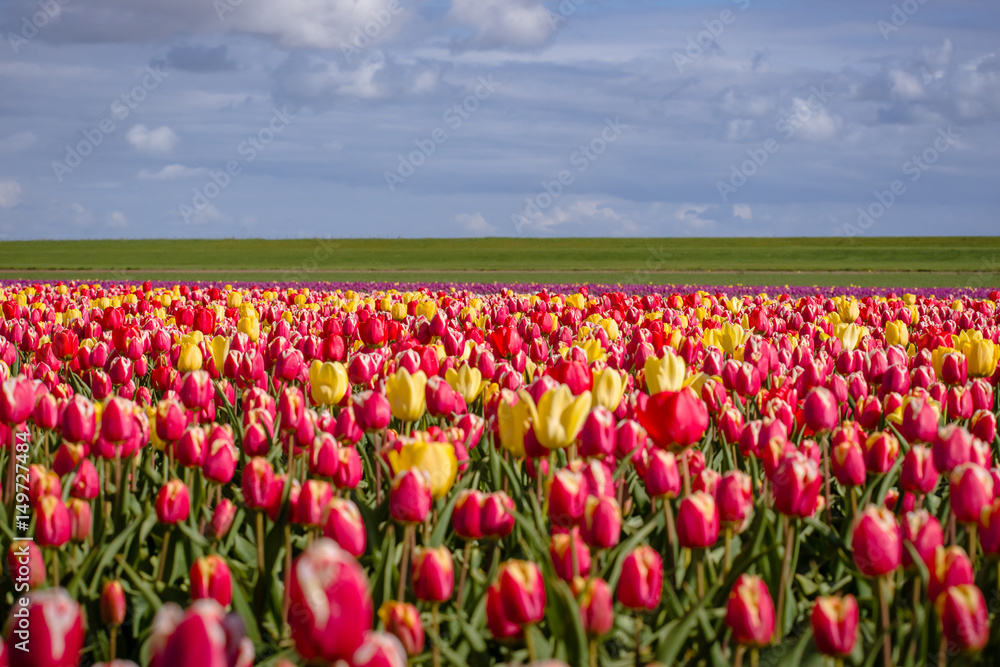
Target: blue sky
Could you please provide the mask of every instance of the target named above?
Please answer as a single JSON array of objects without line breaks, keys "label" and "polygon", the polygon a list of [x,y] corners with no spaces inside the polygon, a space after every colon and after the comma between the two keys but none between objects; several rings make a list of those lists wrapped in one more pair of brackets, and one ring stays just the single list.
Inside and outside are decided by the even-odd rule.
[{"label": "blue sky", "polygon": [[1000,5],[992,0],[735,0],[722,2],[634,0],[104,0],[3,0],[0,20],[0,237],[10,239],[161,237],[720,236],[996,234],[1000,133]]}]

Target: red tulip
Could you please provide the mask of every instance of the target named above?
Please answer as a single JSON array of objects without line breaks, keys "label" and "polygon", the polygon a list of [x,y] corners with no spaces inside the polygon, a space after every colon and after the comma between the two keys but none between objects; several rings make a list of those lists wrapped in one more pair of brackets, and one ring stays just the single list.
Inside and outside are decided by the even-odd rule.
[{"label": "red tulip", "polygon": [[874,474],[881,474],[887,472],[893,465],[898,456],[900,447],[897,439],[888,432],[880,432],[870,435],[865,444],[866,452],[865,457],[867,470]]},{"label": "red tulip", "polygon": [[663,573],[662,559],[658,553],[647,545],[641,545],[626,556],[622,568],[617,590],[618,600],[626,607],[633,610],[647,609],[652,611],[659,605],[662,593]]},{"label": "red tulip", "polygon": [[[570,533],[558,533],[552,536],[550,547],[550,556],[557,576],[565,581],[572,583],[576,575],[586,577],[590,574],[591,559],[590,550],[580,536],[578,527],[573,527]],[[573,570],[573,548],[575,544],[577,567],[575,576]]]},{"label": "red tulip", "polygon": [[813,515],[818,507],[820,487],[823,481],[817,462],[797,452],[784,455],[776,469],[772,478],[775,508],[783,514],[795,517],[808,517]]},{"label": "red tulip", "polygon": [[212,518],[209,525],[209,535],[217,539],[221,539],[227,534],[233,523],[237,509],[234,503],[227,498],[223,498],[214,508]]},{"label": "red tulip", "polygon": [[266,508],[271,502],[275,478],[273,468],[267,460],[261,457],[256,457],[251,459],[243,471],[242,478],[242,489],[244,501],[248,508],[255,509]]},{"label": "red tulip", "polygon": [[[918,510],[905,513],[901,523],[901,536],[905,543],[912,544],[923,562],[929,566],[932,561],[936,549],[944,543],[943,531],[939,521],[926,510]],[[902,565],[907,568],[913,566],[913,560],[909,549],[905,548],[902,551]]]},{"label": "red tulip", "polygon": [[491,634],[495,640],[503,642],[519,638],[522,633],[521,626],[508,618],[505,614],[499,579],[488,588],[486,598],[486,622]]},{"label": "red tulip", "polygon": [[377,612],[387,632],[393,634],[401,643],[408,656],[417,656],[423,651],[425,640],[425,634],[419,612],[415,606],[409,603],[392,601],[385,602]]},{"label": "red tulip", "polygon": [[822,433],[831,431],[840,421],[839,407],[836,399],[832,392],[823,387],[814,387],[804,399],[802,406],[804,419],[807,427],[815,433]]},{"label": "red tulip", "polygon": [[748,524],[754,508],[754,498],[751,478],[740,470],[731,470],[722,475],[715,493],[717,508],[721,525],[738,534],[743,531]]},{"label": "red tulip", "polygon": [[563,528],[575,525],[581,520],[585,507],[587,491],[582,474],[576,470],[568,468],[557,470],[552,479],[548,500],[549,506],[549,517],[554,526]]},{"label": "red tulip", "polygon": [[354,401],[354,414],[358,425],[363,431],[370,432],[382,431],[386,428],[391,418],[391,408],[386,396],[377,392],[367,391],[355,395],[352,400]]},{"label": "red tulip", "polygon": [[186,520],[190,512],[189,490],[182,480],[174,479],[168,481],[159,491],[156,498],[155,505],[157,516],[160,522],[168,524],[175,524]]},{"label": "red tulip", "polygon": [[994,498],[994,489],[993,478],[986,469],[976,463],[965,463],[953,470],[950,477],[950,489],[951,511],[959,522],[970,524],[979,522],[983,508],[990,504]]},{"label": "red tulip", "polygon": [[26,585],[28,590],[33,590],[41,587],[46,581],[46,568],[41,550],[33,541],[18,541],[13,543],[8,547],[7,556],[8,571],[16,589]]},{"label": "red tulip", "polygon": [[246,636],[242,621],[239,616],[232,614],[227,617],[222,607],[213,599],[202,599],[195,602],[183,613],[175,603],[167,603],[161,607],[153,621],[153,629],[149,644],[151,654],[149,667],[171,667],[175,665],[207,665],[211,667],[250,667],[254,660],[254,647],[252,641]]},{"label": "red tulip", "polygon": [[0,388],[0,420],[9,425],[23,423],[31,414],[35,404],[35,396],[31,381],[21,376],[4,380]]},{"label": "red tulip", "polygon": [[206,433],[202,427],[193,424],[185,430],[174,447],[177,463],[184,467],[200,467],[204,464],[207,452]]},{"label": "red tulip", "polygon": [[188,373],[184,376],[179,393],[179,397],[186,408],[196,412],[204,410],[215,397],[215,387],[208,372],[201,370],[196,370]]},{"label": "red tulip", "polygon": [[452,522],[456,535],[463,540],[477,540],[483,537],[481,522],[486,494],[476,490],[463,490],[456,500],[452,514]]},{"label": "red tulip", "polygon": [[579,436],[580,443],[579,454],[584,457],[605,457],[610,456],[614,453],[616,442],[616,426],[613,414],[605,407],[598,405],[588,414]]},{"label": "red tulip", "polygon": [[96,430],[96,412],[92,403],[81,395],[75,395],[67,403],[62,412],[61,421],[62,436],[65,440],[75,443],[89,443],[93,441]]},{"label": "red tulip", "polygon": [[126,600],[124,590],[121,582],[117,580],[112,580],[105,583],[102,589],[100,600],[100,615],[102,623],[109,626],[119,626],[124,622],[126,613]]},{"label": "red tulip", "polygon": [[545,585],[539,568],[536,563],[520,560],[508,560],[501,564],[498,576],[500,600],[504,619],[521,626],[538,623],[544,616],[546,601]]},{"label": "red tulip", "polygon": [[74,498],[70,498],[66,504],[67,509],[70,519],[70,533],[71,539],[75,542],[85,542],[90,535],[92,526],[92,512],[90,503],[80,499]]},{"label": "red tulip", "polygon": [[990,623],[985,601],[979,588],[971,584],[965,584],[948,588],[937,600],[935,606],[942,624],[944,636],[949,646],[963,653],[972,653],[980,651],[985,647],[989,638]]},{"label": "red tulip", "polygon": [[742,574],[736,581],[728,598],[725,620],[733,635],[734,641],[738,644],[755,647],[762,647],[770,643],[775,631],[775,612],[772,599],[768,589],[762,578],[748,574]]},{"label": "red tulip", "polygon": [[155,425],[157,436],[165,442],[173,442],[180,439],[187,426],[187,417],[182,406],[174,400],[160,400],[157,405],[156,410]]},{"label": "red tulip", "polygon": [[682,499],[679,505],[676,528],[678,540],[681,546],[687,548],[705,548],[711,546],[717,541],[719,533],[719,518],[714,497],[710,494],[702,491],[695,491]]},{"label": "red tulip", "polygon": [[974,574],[972,565],[966,553],[961,547],[955,546],[946,547],[938,546],[931,561],[927,563],[930,577],[928,584],[928,596],[931,601],[937,600],[940,594],[952,586],[974,583]]},{"label": "red tulip", "polygon": [[192,600],[212,598],[225,608],[230,604],[232,596],[232,580],[229,568],[225,560],[218,555],[210,554],[195,561],[190,572],[190,592]]},{"label": "red tulip", "polygon": [[865,455],[861,445],[855,440],[850,437],[833,444],[830,454],[831,471],[836,479],[844,486],[850,487],[863,485],[866,479]]},{"label": "red tulip", "polygon": [[71,522],[68,509],[59,496],[44,495],[39,501],[36,508],[37,519],[35,529],[35,540],[38,545],[44,547],[58,547],[68,542],[71,536]]},{"label": "red tulip", "polygon": [[934,490],[938,481],[938,472],[935,466],[931,449],[923,445],[913,445],[905,455],[900,473],[900,485],[905,491],[915,494],[927,494]]},{"label": "red tulip", "polygon": [[429,514],[432,498],[430,480],[426,471],[418,469],[402,470],[392,481],[389,498],[390,515],[395,521],[406,524],[416,524],[424,522]]},{"label": "red tulip", "polygon": [[585,542],[592,547],[600,549],[610,549],[619,543],[622,524],[622,515],[621,510],[616,499],[612,497],[591,495],[587,497],[583,520],[581,524],[581,534]]},{"label": "red tulip", "polygon": [[649,456],[644,478],[647,494],[654,498],[674,498],[680,494],[682,486],[676,458],[673,453],[653,447],[649,452]]},{"label": "red tulip", "polygon": [[1000,498],[995,498],[992,503],[983,508],[980,518],[978,531],[979,535],[980,544],[985,554],[992,556],[996,556],[1000,555]]},{"label": "red tulip", "polygon": [[[76,667],[80,663],[85,633],[81,609],[77,602],[70,598],[63,588],[37,590],[19,598],[20,602],[16,602],[7,625],[6,641],[10,651],[9,659],[11,667]],[[23,651],[16,646],[23,641],[31,650]]]},{"label": "red tulip", "polygon": [[384,632],[376,632],[368,631],[364,636],[362,644],[353,655],[351,663],[352,667],[406,667],[408,663],[406,650],[400,641],[395,635]]},{"label": "red tulip", "polygon": [[590,577],[577,593],[584,631],[590,636],[599,637],[608,633],[612,629],[615,617],[613,606],[613,601],[609,585],[602,579]]},{"label": "red tulip", "polygon": [[662,392],[650,397],[644,409],[638,412],[639,420],[650,436],[660,446],[666,448],[685,448],[699,441],[708,427],[709,419],[708,410],[703,400],[688,386],[677,392]]},{"label": "red tulip", "polygon": [[323,532],[325,536],[337,542],[339,546],[356,558],[360,558],[365,553],[367,537],[365,525],[359,510],[351,500],[333,497],[324,510],[327,514]]},{"label": "red tulip", "polygon": [[505,492],[499,491],[487,495],[483,505],[481,520],[481,529],[484,537],[498,539],[504,538],[512,532],[514,525],[514,517],[512,513],[514,506],[513,501]]},{"label": "red tulip", "polygon": [[364,634],[371,629],[373,610],[369,584],[364,572],[355,559],[331,540],[323,538],[315,542],[295,560],[291,573],[289,593],[291,606],[288,618],[293,641],[299,654],[307,660],[319,659],[325,661],[350,660],[363,641]]},{"label": "red tulip", "polygon": [[109,399],[102,413],[101,422],[101,436],[109,442],[117,444],[125,441],[132,437],[135,422],[133,414],[133,404],[126,399],[116,396]]},{"label": "red tulip", "polygon": [[325,512],[333,496],[330,484],[324,481],[309,479],[303,484],[296,500],[293,504],[293,522],[314,527],[321,526],[325,517]]},{"label": "red tulip", "polygon": [[859,613],[857,602],[852,594],[841,597],[818,597],[814,606],[811,617],[811,623],[815,642],[818,650],[824,655],[842,657],[852,653],[856,644]]},{"label": "red tulip", "polygon": [[852,548],[855,564],[864,575],[877,577],[893,571],[901,564],[902,550],[900,530],[892,513],[883,507],[871,505],[859,513],[853,528]]},{"label": "red tulip", "polygon": [[982,409],[975,412],[972,416],[970,427],[974,436],[984,442],[989,443],[993,442],[997,433],[997,418],[990,410]]},{"label": "red tulip", "polygon": [[433,548],[418,547],[413,551],[412,566],[412,584],[414,592],[417,598],[424,601],[441,602],[448,600],[452,594],[454,586],[454,570],[451,552],[444,546]]}]

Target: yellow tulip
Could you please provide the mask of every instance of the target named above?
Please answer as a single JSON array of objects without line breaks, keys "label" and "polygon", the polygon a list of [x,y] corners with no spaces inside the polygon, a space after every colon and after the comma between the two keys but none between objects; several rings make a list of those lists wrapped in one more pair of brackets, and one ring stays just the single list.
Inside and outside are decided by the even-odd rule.
[{"label": "yellow tulip", "polygon": [[482,380],[482,374],[477,368],[471,367],[466,363],[457,369],[451,368],[447,370],[445,378],[449,385],[464,398],[466,405],[470,405],[478,396],[485,386],[485,384]]},{"label": "yellow tulip", "polygon": [[237,327],[237,331],[247,335],[251,342],[257,342],[260,334],[260,322],[256,317],[244,316],[238,322]]},{"label": "yellow tulip", "polygon": [[203,355],[201,350],[197,344],[191,341],[186,342],[182,342],[180,352],[177,363],[177,368],[180,372],[184,373],[196,370],[200,370],[203,366]]},{"label": "yellow tulip", "polygon": [[835,326],[834,331],[836,337],[840,339],[845,350],[852,351],[856,348],[861,339],[867,332],[866,328],[853,323],[849,324],[840,324]]},{"label": "yellow tulip", "polygon": [[899,320],[888,322],[885,329],[885,343],[890,346],[897,345],[901,345],[904,347],[908,344],[909,340],[907,327],[905,323]]},{"label": "yellow tulip", "polygon": [[217,371],[221,374],[230,348],[230,338],[220,335],[214,338],[210,344],[210,351]]},{"label": "yellow tulip", "polygon": [[979,340],[966,343],[963,349],[967,362],[969,377],[988,377],[993,375],[1000,360],[1000,347],[990,340]]},{"label": "yellow tulip", "polygon": [[501,391],[501,397],[498,406],[498,421],[499,433],[502,446],[516,457],[521,458],[525,457],[524,437],[531,425],[531,412],[528,403],[512,391],[505,389]]},{"label": "yellow tulip", "polygon": [[458,464],[453,445],[446,442],[426,442],[421,439],[402,445],[400,452],[390,451],[388,457],[394,476],[405,470],[420,470],[430,477],[432,495],[436,500],[446,496],[454,484],[457,476]]},{"label": "yellow tulip", "polygon": [[388,377],[386,381],[386,396],[389,402],[393,416],[402,421],[412,422],[417,420],[424,414],[426,405],[425,390],[427,378],[423,371],[418,371],[412,375],[404,368],[400,368],[395,374]]},{"label": "yellow tulip", "polygon": [[343,364],[339,362],[321,362],[315,359],[310,366],[309,373],[311,398],[316,405],[335,405],[341,401],[349,388],[349,381],[347,372]]},{"label": "yellow tulip", "polygon": [[578,346],[586,352],[588,359],[588,363],[592,363],[596,361],[604,361],[606,357],[605,351],[601,343],[596,339],[592,338],[582,342]]},{"label": "yellow tulip", "polygon": [[680,390],[683,386],[686,370],[685,361],[671,349],[667,349],[665,355],[661,358],[651,357],[647,358],[644,367],[647,389],[651,395],[667,391],[675,392]]},{"label": "yellow tulip", "polygon": [[399,321],[404,320],[407,316],[407,306],[401,302],[397,302],[392,305],[390,312],[391,316],[394,320]]},{"label": "yellow tulip", "polygon": [[528,403],[534,425],[534,431],[539,443],[547,449],[557,449],[566,448],[574,442],[583,426],[592,405],[592,392],[586,391],[575,398],[567,385],[561,385],[543,394],[536,407],[527,393],[522,395],[522,400]]},{"label": "yellow tulip", "polygon": [[437,304],[433,301],[420,301],[416,308],[416,316],[423,316],[429,320],[433,319],[437,311]]},{"label": "yellow tulip", "polygon": [[841,321],[846,324],[852,323],[856,321],[860,314],[860,309],[857,301],[853,299],[845,299],[838,304],[838,313]]},{"label": "yellow tulip", "polygon": [[746,331],[740,326],[729,322],[724,322],[721,331],[721,341],[724,351],[731,355],[738,348],[742,347],[750,332]]},{"label": "yellow tulip", "polygon": [[242,304],[243,298],[241,292],[232,291],[227,294],[227,307],[232,308],[238,308]]},{"label": "yellow tulip", "polygon": [[612,412],[616,410],[622,399],[624,390],[624,386],[621,375],[615,370],[611,368],[606,368],[601,371],[595,371],[593,374],[593,398],[595,403],[603,406]]}]

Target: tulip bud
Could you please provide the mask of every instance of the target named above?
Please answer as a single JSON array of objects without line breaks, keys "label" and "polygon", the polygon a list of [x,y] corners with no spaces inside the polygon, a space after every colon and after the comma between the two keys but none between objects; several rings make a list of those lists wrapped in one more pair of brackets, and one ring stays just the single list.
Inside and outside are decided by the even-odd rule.
[{"label": "tulip bud", "polygon": [[658,448],[650,448],[649,456],[644,478],[645,485],[648,495],[654,498],[675,498],[681,493],[681,481],[675,454]]},{"label": "tulip bud", "polygon": [[203,370],[196,370],[186,374],[183,379],[179,394],[181,401],[187,409],[197,412],[206,409],[215,397],[215,388],[208,372]]},{"label": "tulip bud", "polygon": [[575,470],[568,468],[557,470],[552,479],[548,500],[549,504],[549,517],[554,526],[563,528],[576,525],[582,518],[586,503],[587,491],[582,474]]},{"label": "tulip bud", "polygon": [[[906,512],[901,523],[901,537],[905,542],[913,545],[922,561],[930,566],[937,548],[942,545],[944,540],[942,528],[938,519],[925,510]],[[902,551],[902,563],[904,567],[909,568],[913,566],[913,559],[909,549],[905,548]]]},{"label": "tulip bud", "polygon": [[994,497],[994,489],[993,478],[986,469],[976,463],[966,463],[961,465],[952,472],[950,478],[950,490],[951,510],[957,521],[968,524],[978,523],[981,515],[982,509],[991,503]]},{"label": "tulip bud", "polygon": [[35,529],[35,542],[41,547],[59,547],[68,542],[71,536],[71,525],[70,516],[67,508],[59,496],[46,495],[41,497],[36,507],[37,517]]},{"label": "tulip bud", "polygon": [[465,490],[458,495],[452,514],[452,522],[456,535],[463,540],[477,540],[483,538],[483,532],[481,528],[481,521],[484,503],[486,495],[476,490]]},{"label": "tulip bud", "polygon": [[820,488],[823,481],[816,461],[797,452],[793,452],[783,456],[772,478],[775,507],[781,513],[790,516],[802,518],[812,516],[817,509]]},{"label": "tulip bud", "polygon": [[663,576],[663,566],[661,556],[648,545],[641,545],[625,556],[617,590],[618,601],[631,610],[652,610],[659,606],[662,594]]},{"label": "tulip bud", "polygon": [[938,599],[939,595],[952,586],[974,583],[974,574],[972,565],[966,553],[961,547],[955,546],[948,547],[938,546],[931,561],[927,563],[930,577],[928,584],[928,594],[929,600],[934,601]]},{"label": "tulip bud", "polygon": [[192,567],[190,574],[192,600],[211,598],[224,607],[229,605],[232,595],[231,589],[232,585],[230,572],[225,560],[215,554],[197,559]]},{"label": "tulip bud", "polygon": [[685,387],[676,392],[665,391],[651,396],[644,409],[638,411],[639,420],[650,436],[660,446],[666,448],[685,448],[699,441],[708,427],[708,412],[705,402],[689,387]]},{"label": "tulip bud", "polygon": [[131,438],[135,424],[132,403],[125,399],[117,396],[109,399],[102,413],[101,424],[101,436],[106,440],[112,443],[121,443]]},{"label": "tulip bud", "polygon": [[949,646],[963,653],[974,653],[982,650],[987,644],[990,628],[988,612],[984,598],[979,588],[971,584],[966,584],[948,588],[937,600],[935,606],[942,625],[944,637],[947,641]]},{"label": "tulip bud", "polygon": [[900,447],[897,439],[890,432],[881,432],[870,435],[865,444],[866,452],[865,457],[867,470],[874,474],[882,474],[891,469],[898,456]]},{"label": "tulip bud", "polygon": [[409,603],[392,601],[385,602],[378,611],[378,615],[387,631],[396,637],[401,643],[408,656],[417,656],[423,651],[425,640],[425,634],[419,612],[415,606]]},{"label": "tulip bud", "polygon": [[900,564],[902,556],[902,546],[899,528],[892,513],[885,508],[871,505],[860,512],[855,522],[853,530],[852,547],[855,564],[864,575],[876,577],[884,575],[895,570]]},{"label": "tulip bud", "polygon": [[832,446],[830,457],[831,470],[836,479],[844,486],[850,487],[863,485],[866,479],[866,469],[864,451],[856,440],[847,438],[841,440]]},{"label": "tulip bud", "polygon": [[719,532],[719,518],[714,497],[708,493],[701,491],[695,491],[681,500],[678,511],[677,522],[677,534],[680,545],[685,548],[705,548],[711,546],[717,541]]},{"label": "tulip bud", "polygon": [[498,576],[500,598],[504,617],[511,622],[522,626],[537,623],[543,618],[546,604],[546,596],[544,582],[538,565],[532,562],[517,560],[508,560],[501,564]]},{"label": "tulip bud", "polygon": [[615,615],[614,616],[613,601],[609,586],[603,579],[592,578],[587,580],[582,589],[577,595],[584,630],[590,636],[599,637],[608,633],[613,627]]},{"label": "tulip bud", "polygon": [[815,387],[808,394],[802,404],[804,417],[807,427],[815,433],[822,433],[831,431],[839,422],[839,407],[833,393],[823,387]]},{"label": "tulip bud", "polygon": [[725,527],[737,534],[742,532],[748,524],[754,509],[754,499],[752,487],[752,481],[748,475],[738,470],[731,470],[722,475],[715,493],[720,523]]},{"label": "tulip bud", "polygon": [[119,626],[124,622],[126,613],[126,600],[124,590],[121,582],[117,580],[111,580],[104,584],[100,598],[100,613],[101,621],[104,625],[113,626]]},{"label": "tulip bud", "polygon": [[904,457],[900,473],[900,484],[905,491],[918,495],[930,493],[937,486],[938,474],[930,448],[922,445],[913,445]]},{"label": "tulip bud", "polygon": [[979,534],[980,544],[985,554],[995,557],[1000,555],[1000,498],[995,498],[992,503],[983,509],[980,517]]},{"label": "tulip bud", "polygon": [[514,525],[514,517],[512,513],[514,506],[513,500],[504,492],[499,491],[487,495],[483,504],[480,527],[485,538],[501,539],[508,536],[512,532]]},{"label": "tulip bud", "polygon": [[389,401],[382,393],[367,391],[355,395],[352,400],[354,401],[354,415],[358,425],[363,431],[370,432],[382,431],[387,427],[392,415]]},{"label": "tulip bud", "polygon": [[32,541],[19,541],[11,544],[7,551],[7,559],[8,571],[12,579],[18,584],[23,583],[27,584],[29,590],[40,588],[45,582],[47,573],[41,549]]},{"label": "tulip bud", "polygon": [[970,424],[972,435],[986,443],[992,443],[996,437],[997,431],[997,418],[992,412],[986,409],[982,409],[975,412],[972,416]]},{"label": "tulip bud", "polygon": [[811,617],[811,623],[815,642],[818,650],[824,655],[842,657],[852,653],[856,644],[859,613],[857,602],[852,594],[841,597],[818,597],[814,606]]},{"label": "tulip bud", "polygon": [[295,560],[291,573],[289,594],[292,612],[288,617],[292,638],[299,654],[307,660],[319,659],[328,662],[350,659],[363,642],[365,633],[371,629],[373,611],[369,583],[361,567],[355,559],[331,540],[323,538],[315,542]]},{"label": "tulip bud", "polygon": [[209,534],[216,539],[221,539],[227,534],[233,523],[237,509],[234,503],[227,498],[223,498],[215,507],[212,518],[209,525]]},{"label": "tulip bud", "polygon": [[[550,556],[557,576],[565,581],[572,583],[576,576],[588,577],[590,571],[591,561],[590,551],[579,535],[579,530],[576,526],[570,529],[573,533],[558,533],[553,535],[550,545]],[[574,551],[575,547],[577,569],[575,574],[573,570]]]},{"label": "tulip bud", "polygon": [[736,581],[728,599],[725,620],[727,626],[732,630],[734,640],[737,644],[754,647],[762,647],[770,643],[775,631],[775,612],[771,596],[763,579],[754,575],[742,574]]},{"label": "tulip bud", "polygon": [[584,457],[601,457],[610,456],[614,453],[616,441],[616,427],[613,415],[606,407],[598,405],[588,414],[580,434],[580,455]]},{"label": "tulip bud", "polygon": [[192,425],[187,428],[181,436],[174,449],[178,464],[184,467],[200,467],[204,464],[207,451],[205,430],[201,426]]},{"label": "tulip bud", "polygon": [[92,403],[81,395],[75,395],[67,403],[62,412],[61,421],[62,436],[65,440],[75,443],[89,443],[93,441],[96,429],[96,412]]},{"label": "tulip bud", "polygon": [[189,490],[182,480],[178,479],[168,480],[158,493],[155,502],[156,513],[159,521],[168,524],[175,524],[187,519],[190,512]]},{"label": "tulip bud", "polygon": [[365,553],[367,536],[364,522],[357,506],[350,500],[334,497],[327,506],[328,513],[324,527],[324,536],[335,540],[339,546],[356,558],[360,558]]},{"label": "tulip bud", "polygon": [[389,498],[390,515],[396,521],[406,524],[415,524],[424,522],[430,510],[432,499],[432,492],[429,476],[425,470],[414,468],[401,471],[392,481]]},{"label": "tulip bud", "polygon": [[85,542],[90,535],[92,524],[92,512],[90,503],[80,499],[74,498],[70,498],[66,504],[70,519],[70,531],[71,539],[75,542]]},{"label": "tulip bud", "polygon": [[444,602],[451,597],[454,586],[454,571],[451,553],[445,545],[434,548],[417,547],[413,552],[412,569],[412,586],[417,599],[434,602]]},{"label": "tulip bud", "polygon": [[935,467],[938,471],[949,473],[961,465],[972,460],[972,438],[968,431],[960,426],[953,424],[947,424],[939,430],[933,441],[932,453]]},{"label": "tulip bud", "polygon": [[271,465],[265,458],[257,457],[251,459],[243,471],[242,482],[243,499],[248,508],[255,509],[264,509],[271,503],[273,488],[275,481],[274,472]]},{"label": "tulip bud", "polygon": [[581,524],[581,534],[586,544],[599,549],[610,549],[619,543],[622,525],[622,515],[621,510],[616,499],[612,497],[591,495],[587,497],[583,520]]},{"label": "tulip bud", "polygon": [[213,424],[206,437],[206,452],[203,467],[204,474],[207,479],[218,484],[227,484],[233,479],[238,461],[238,454],[236,449],[232,427],[228,425]]},{"label": "tulip bud", "polygon": [[322,525],[326,509],[333,496],[330,484],[324,481],[311,479],[304,482],[294,505],[293,522],[308,526],[316,527]]}]

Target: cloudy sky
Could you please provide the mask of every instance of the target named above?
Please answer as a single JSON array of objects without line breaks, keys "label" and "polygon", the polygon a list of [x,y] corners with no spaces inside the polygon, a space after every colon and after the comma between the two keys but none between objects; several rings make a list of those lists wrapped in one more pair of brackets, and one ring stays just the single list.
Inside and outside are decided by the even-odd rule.
[{"label": "cloudy sky", "polygon": [[991,0],[298,0],[3,0],[0,11],[0,236],[7,238],[402,236],[719,236],[996,234],[1000,184],[1000,3]]}]

